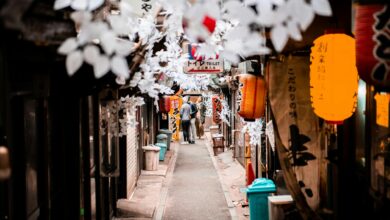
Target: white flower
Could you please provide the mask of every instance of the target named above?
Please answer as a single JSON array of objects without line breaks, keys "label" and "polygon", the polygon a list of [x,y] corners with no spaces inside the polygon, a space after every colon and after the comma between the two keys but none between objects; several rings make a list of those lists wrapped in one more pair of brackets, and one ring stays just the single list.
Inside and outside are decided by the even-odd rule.
[{"label": "white flower", "polygon": [[96,9],[101,6],[104,2],[104,0],[56,0],[54,4],[54,9],[57,10],[65,8],[70,6],[72,9],[81,11],[82,10],[86,10],[91,11]]}]

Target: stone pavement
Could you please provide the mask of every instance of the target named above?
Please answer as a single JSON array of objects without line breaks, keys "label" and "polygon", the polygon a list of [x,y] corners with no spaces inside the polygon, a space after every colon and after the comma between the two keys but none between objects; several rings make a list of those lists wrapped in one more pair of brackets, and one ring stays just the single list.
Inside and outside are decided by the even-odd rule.
[{"label": "stone pavement", "polygon": [[206,139],[198,140],[195,145],[184,144],[182,145],[176,142],[171,142],[171,150],[167,152],[165,161],[160,163],[158,171],[142,171],[141,175],[138,180],[136,189],[130,200],[121,200],[117,202],[118,210],[118,215],[117,220],[139,220],[154,219],[159,220],[163,219],[167,220],[184,219],[234,219],[245,220],[249,219],[248,213],[249,213],[248,207],[242,207],[241,204],[245,199],[245,194],[240,192],[240,189],[245,187],[245,170],[239,163],[232,158],[232,152],[227,150],[213,157],[211,145],[210,133],[206,132]]},{"label": "stone pavement", "polygon": [[204,140],[196,140],[196,144],[184,144],[179,146],[179,152],[171,182],[169,185],[168,194],[165,211],[163,217],[166,220],[182,220],[186,219],[191,220],[196,220],[217,219],[219,220],[232,219],[228,209],[228,205],[225,199],[224,195],[218,175],[214,167]]},{"label": "stone pavement", "polygon": [[[246,187],[246,176],[244,167],[236,160],[233,157],[233,151],[224,149],[225,151],[219,153],[214,157],[212,159],[219,175],[221,184],[223,189],[225,193],[225,197],[229,206],[232,217],[232,219],[247,220],[249,219],[249,206],[242,206],[242,204],[246,203],[246,194],[240,191]],[[210,155],[213,155],[211,135],[207,131],[206,135],[208,142],[206,142]]]},{"label": "stone pavement", "polygon": [[117,205],[117,216],[116,220],[137,220],[152,219],[156,214],[156,209],[160,202],[162,196],[161,192],[163,191],[169,170],[173,168],[175,163],[176,157],[176,150],[179,144],[172,142],[171,144],[170,151],[167,151],[164,161],[159,161],[159,166],[157,171],[148,171],[142,170],[136,185],[135,191],[134,192],[130,199],[124,199],[118,200]]}]

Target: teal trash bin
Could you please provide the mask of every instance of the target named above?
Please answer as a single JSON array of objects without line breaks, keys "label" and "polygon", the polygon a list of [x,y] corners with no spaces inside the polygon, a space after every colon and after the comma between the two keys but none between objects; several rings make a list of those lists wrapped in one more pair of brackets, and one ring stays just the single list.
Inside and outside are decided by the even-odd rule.
[{"label": "teal trash bin", "polygon": [[160,149],[159,160],[162,161],[165,159],[165,155],[166,153],[167,147],[166,143],[157,143],[154,145],[160,147]]},{"label": "teal trash bin", "polygon": [[247,195],[249,202],[250,216],[250,220],[268,220],[269,216],[268,209],[268,196],[272,193],[276,191],[276,187],[272,180],[264,178],[259,178],[254,180],[252,184],[248,187],[247,191]]},{"label": "teal trash bin", "polygon": [[158,133],[161,134],[166,134],[168,139],[167,140],[167,150],[170,150],[170,143],[172,139],[172,131],[171,131],[168,129],[159,129]]},{"label": "teal trash bin", "polygon": [[158,134],[156,137],[156,143],[165,143],[167,146],[168,136],[165,134]]}]

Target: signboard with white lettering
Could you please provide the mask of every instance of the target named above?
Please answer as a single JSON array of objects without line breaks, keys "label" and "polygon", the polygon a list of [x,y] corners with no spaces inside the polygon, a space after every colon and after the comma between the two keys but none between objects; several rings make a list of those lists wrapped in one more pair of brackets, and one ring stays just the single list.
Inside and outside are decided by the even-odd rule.
[{"label": "signboard with white lettering", "polygon": [[214,59],[212,60],[199,60],[201,61],[195,60],[188,60],[186,64],[184,66],[184,72],[188,74],[213,74],[222,73],[223,71],[223,60]]}]

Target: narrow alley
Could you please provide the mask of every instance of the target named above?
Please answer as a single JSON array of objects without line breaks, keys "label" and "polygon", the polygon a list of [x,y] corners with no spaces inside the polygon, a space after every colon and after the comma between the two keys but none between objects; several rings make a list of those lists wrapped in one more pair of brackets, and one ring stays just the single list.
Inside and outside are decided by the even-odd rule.
[{"label": "narrow alley", "polygon": [[390,219],[390,0],[76,0],[0,0],[0,154],[0,220],[289,220]]},{"label": "narrow alley", "polygon": [[185,144],[179,145],[178,156],[171,181],[168,190],[168,195],[164,217],[165,220],[198,219],[221,219],[219,220],[231,219],[226,201],[217,172],[213,164],[208,150],[204,140],[197,139],[195,144]]}]

